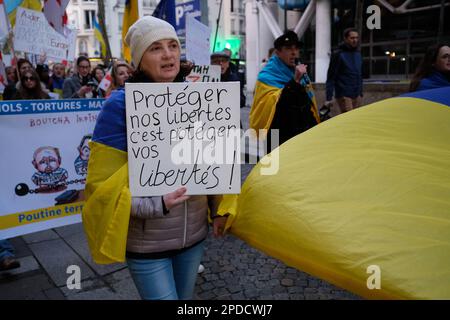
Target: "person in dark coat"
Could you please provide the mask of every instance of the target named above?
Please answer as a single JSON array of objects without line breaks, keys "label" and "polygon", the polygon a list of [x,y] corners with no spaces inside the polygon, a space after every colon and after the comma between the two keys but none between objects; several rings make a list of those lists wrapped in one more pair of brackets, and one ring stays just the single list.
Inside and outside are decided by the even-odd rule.
[{"label": "person in dark coat", "polygon": [[246,98],[244,92],[244,88],[243,83],[237,73],[232,71],[230,64],[230,57],[227,52],[223,51],[215,52],[211,55],[211,65],[219,65],[221,68],[221,82],[225,82],[238,81],[240,82],[240,108],[245,107],[246,103]]},{"label": "person in dark coat", "polygon": [[339,49],[332,55],[329,66],[326,85],[326,103],[327,107],[332,105],[333,92],[341,112],[343,113],[359,107],[361,103],[363,93],[362,76],[362,57],[359,48],[359,35],[355,28],[349,28],[344,31],[344,43],[340,45]]}]

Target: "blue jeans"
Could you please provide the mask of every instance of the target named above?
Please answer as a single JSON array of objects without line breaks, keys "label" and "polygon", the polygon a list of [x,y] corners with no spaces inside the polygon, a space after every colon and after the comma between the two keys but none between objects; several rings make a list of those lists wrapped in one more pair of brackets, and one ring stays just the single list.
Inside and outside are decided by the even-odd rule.
[{"label": "blue jeans", "polygon": [[0,240],[0,260],[2,260],[7,257],[14,257],[14,248],[11,244],[7,239],[3,239],[5,240]]},{"label": "blue jeans", "polygon": [[132,277],[142,299],[147,300],[192,300],[196,281],[198,268],[200,264],[204,249],[204,240],[202,242],[187,250],[173,257],[160,259],[133,259],[127,258],[128,266]]}]

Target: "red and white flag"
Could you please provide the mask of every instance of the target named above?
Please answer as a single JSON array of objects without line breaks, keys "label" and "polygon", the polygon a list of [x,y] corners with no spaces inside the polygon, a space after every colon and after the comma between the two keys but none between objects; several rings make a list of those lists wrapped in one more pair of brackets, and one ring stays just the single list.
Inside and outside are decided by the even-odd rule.
[{"label": "red and white flag", "polygon": [[65,10],[70,0],[44,0],[43,12],[49,23],[56,31],[63,35],[64,35],[64,27],[67,23],[68,20],[67,15]]},{"label": "red and white flag", "polygon": [[110,86],[112,82],[112,78],[111,71],[112,73],[112,68],[110,68],[101,81],[98,86],[98,88],[103,89],[101,90],[107,91],[107,90]]},{"label": "red and white flag", "polygon": [[5,87],[7,83],[7,78],[5,70],[5,66],[4,65],[2,55],[0,50],[0,93],[3,93]]}]

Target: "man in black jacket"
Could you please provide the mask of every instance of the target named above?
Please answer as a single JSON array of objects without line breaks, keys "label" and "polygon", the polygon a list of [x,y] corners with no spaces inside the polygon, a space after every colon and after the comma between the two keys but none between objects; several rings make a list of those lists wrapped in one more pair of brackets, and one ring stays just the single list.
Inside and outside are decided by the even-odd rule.
[{"label": "man in black jacket", "polygon": [[221,68],[221,82],[225,82],[238,81],[240,82],[240,106],[241,108],[245,107],[246,102],[246,98],[244,92],[244,86],[238,74],[232,71],[232,69],[230,66],[230,57],[228,53],[224,51],[220,51],[218,52],[214,52],[211,56],[211,65],[219,65]]},{"label": "man in black jacket", "polygon": [[338,105],[340,109],[341,113],[347,112],[360,106],[361,102],[363,88],[362,83],[362,57],[360,51],[358,50],[359,38],[358,32],[353,28],[344,29],[344,43],[340,45],[339,50],[332,55],[328,71],[326,86],[326,105],[332,106],[333,91]]},{"label": "man in black jacket", "polygon": [[279,143],[281,144],[293,137],[309,129],[320,122],[317,110],[315,96],[307,72],[307,65],[299,63],[301,43],[296,33],[292,31],[288,31],[276,39],[274,43],[275,53],[258,75],[252,108],[250,114],[250,128],[257,130],[269,130],[267,137],[267,145],[275,144],[268,149],[273,150],[276,145],[275,141],[271,141],[271,135],[277,131],[279,135]]}]

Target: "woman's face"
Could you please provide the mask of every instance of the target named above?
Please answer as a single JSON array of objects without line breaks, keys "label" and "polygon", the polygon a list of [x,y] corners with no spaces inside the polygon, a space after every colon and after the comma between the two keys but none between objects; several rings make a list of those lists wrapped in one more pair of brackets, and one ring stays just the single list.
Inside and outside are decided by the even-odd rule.
[{"label": "woman's face", "polygon": [[15,67],[11,67],[10,69],[9,67],[6,73],[7,75],[7,80],[11,82],[17,82],[17,76]]},{"label": "woman's face", "polygon": [[103,80],[104,75],[105,75],[103,70],[99,69],[96,69],[95,73],[95,77],[98,82],[101,82],[102,78]]},{"label": "woman's face", "polygon": [[32,69],[32,65],[28,64],[30,63],[24,62],[20,67],[19,72],[20,74],[24,74],[23,73]]},{"label": "woman's face", "polygon": [[155,82],[172,82],[176,77],[180,69],[180,48],[176,40],[165,39],[154,42],[145,52],[140,63],[140,69]]},{"label": "woman's face", "polygon": [[119,66],[117,69],[117,73],[116,78],[117,76],[117,82],[118,86],[122,86],[124,85],[126,80],[129,78],[129,74],[128,69],[126,66]]},{"label": "woman's face", "polygon": [[443,46],[439,50],[435,65],[435,68],[439,71],[445,73],[450,73],[450,47],[448,46]]},{"label": "woman's face", "polygon": [[22,79],[23,79],[23,85],[28,89],[32,89],[36,87],[37,83],[37,79],[33,74],[29,72],[25,72]]},{"label": "woman's face", "polygon": [[83,60],[78,64],[77,69],[80,76],[84,77],[88,76],[88,75],[91,71],[91,69],[90,62],[86,60]]}]

